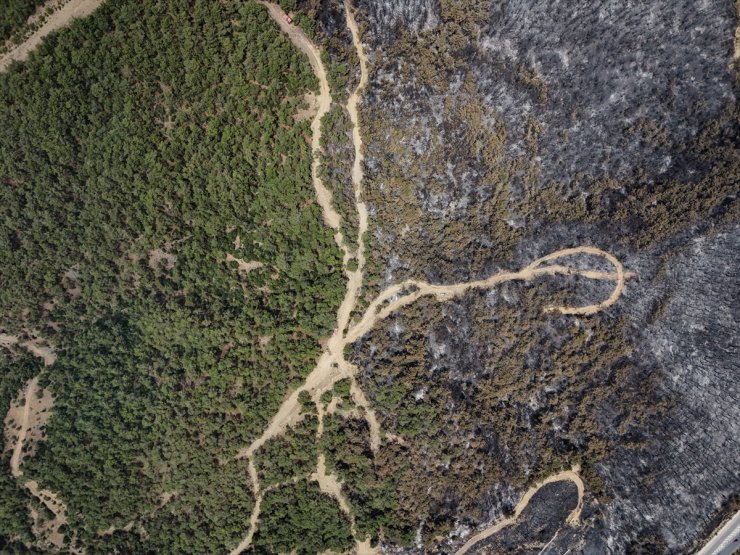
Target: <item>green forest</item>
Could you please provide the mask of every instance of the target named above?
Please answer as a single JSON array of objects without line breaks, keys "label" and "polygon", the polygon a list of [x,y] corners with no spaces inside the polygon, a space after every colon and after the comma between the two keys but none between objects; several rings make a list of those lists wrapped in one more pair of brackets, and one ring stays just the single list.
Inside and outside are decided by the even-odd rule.
[{"label": "green forest", "polygon": [[43,4],[43,0],[0,0],[0,42],[7,40],[21,27],[34,12],[39,5]]},{"label": "green forest", "polygon": [[[308,63],[256,2],[107,0],[93,15],[48,38],[25,64],[15,63],[0,79],[0,331],[25,338],[34,331],[55,346],[59,360],[47,369],[19,348],[0,350],[2,411],[27,379],[38,374],[57,400],[36,455],[23,461],[23,476],[58,494],[68,507],[67,540],[91,553],[220,553],[234,547],[245,534],[254,500],[245,461],[233,459],[237,451],[257,436],[284,397],[311,370],[320,351],[319,340],[330,334],[343,290],[340,254],[315,202],[310,181],[310,122],[293,120],[306,92],[318,88]],[[264,551],[304,535],[301,526],[328,532],[309,537],[305,552],[346,547],[350,538],[347,524],[333,500],[319,496],[327,511],[311,524],[317,493],[315,486],[298,482],[290,492],[280,489],[263,501],[279,515],[288,498],[302,510],[293,528],[283,530],[272,517],[257,534],[254,548]],[[4,472],[0,476],[0,551],[26,553],[30,546],[29,494]],[[316,421],[310,417],[297,432],[296,446],[270,445],[276,456],[291,448],[304,461],[314,453],[300,438]],[[281,480],[287,469],[268,466],[269,480]],[[229,256],[255,265],[245,272]]]}]

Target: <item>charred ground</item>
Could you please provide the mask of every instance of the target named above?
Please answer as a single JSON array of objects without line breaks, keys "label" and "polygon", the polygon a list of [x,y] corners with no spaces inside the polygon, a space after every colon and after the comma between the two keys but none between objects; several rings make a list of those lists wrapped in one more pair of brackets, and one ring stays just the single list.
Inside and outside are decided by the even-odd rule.
[{"label": "charred ground", "polygon": [[[588,487],[583,528],[562,530],[545,552],[686,552],[737,490],[739,461],[737,368],[739,227],[738,76],[734,42],[738,8],[728,1],[634,3],[610,2],[469,2],[421,0],[402,4],[361,1],[358,10],[374,71],[362,106],[367,145],[365,191],[371,215],[369,300],[382,286],[412,277],[438,283],[481,278],[560,247],[588,243],[610,249],[638,276],[614,310],[587,318],[541,314],[543,299],[562,298],[577,302],[600,297],[602,283],[508,284],[497,291],[472,293],[445,305],[423,302],[406,309],[355,344],[354,360],[363,368],[361,382],[377,406],[384,429],[404,439],[403,445],[383,444],[396,481],[398,535],[389,542],[452,552],[467,532],[510,512],[525,484],[555,468],[581,462]],[[323,31],[332,28],[316,11]]]}]

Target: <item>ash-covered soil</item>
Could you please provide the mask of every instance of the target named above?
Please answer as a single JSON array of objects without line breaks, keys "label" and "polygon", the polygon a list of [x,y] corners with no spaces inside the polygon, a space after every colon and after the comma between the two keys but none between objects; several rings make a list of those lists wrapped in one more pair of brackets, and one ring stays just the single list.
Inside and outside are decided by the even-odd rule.
[{"label": "ash-covered soil", "polygon": [[[719,117],[734,100],[733,77],[727,61],[735,25],[731,2],[661,0],[648,2],[568,1],[543,2],[531,0],[513,3],[493,3],[488,23],[482,26],[478,54],[471,65],[486,103],[502,116],[508,133],[507,154],[525,153],[528,120],[535,117],[542,126],[538,152],[542,169],[541,180],[571,181],[577,173],[628,179],[640,171],[647,181],[669,174],[691,180],[696,171],[681,153],[709,122]],[[652,145],[640,140],[640,125],[649,124],[662,137]],[[542,87],[524,87],[519,73],[530,72]]]},{"label": "ash-covered soil", "polygon": [[[410,483],[399,491],[399,502],[407,511],[409,545],[387,540],[384,547],[401,551],[453,552],[472,533],[501,518],[537,478],[579,462],[587,485],[583,526],[563,526],[565,509],[547,511],[491,540],[490,552],[504,552],[530,532],[532,545],[561,530],[542,553],[685,553],[696,547],[712,518],[740,488],[740,403],[738,366],[740,225],[737,197],[740,169],[737,96],[740,89],[734,41],[738,6],[727,0],[632,2],[611,1],[503,2],[440,0],[360,0],[357,13],[374,70],[362,109],[367,148],[365,192],[371,215],[369,300],[381,286],[413,276],[440,284],[482,278],[507,267],[514,270],[553,250],[587,243],[611,252],[635,274],[618,303],[598,316],[576,317],[542,313],[547,304],[588,304],[606,298],[612,285],[578,278],[509,284],[442,304],[424,300],[388,319],[354,346],[362,384],[379,411],[384,429],[406,439],[405,448],[394,455],[395,472]],[[575,263],[595,265],[583,257]]]},{"label": "ash-covered soil", "polygon": [[473,552],[482,555],[491,555],[504,553],[522,555],[537,555],[554,543],[560,535],[568,532],[563,530],[566,519],[570,511],[577,507],[578,497],[576,486],[570,482],[556,482],[545,486],[534,495],[526,509],[522,513],[517,523],[505,528],[499,533],[477,545]]}]

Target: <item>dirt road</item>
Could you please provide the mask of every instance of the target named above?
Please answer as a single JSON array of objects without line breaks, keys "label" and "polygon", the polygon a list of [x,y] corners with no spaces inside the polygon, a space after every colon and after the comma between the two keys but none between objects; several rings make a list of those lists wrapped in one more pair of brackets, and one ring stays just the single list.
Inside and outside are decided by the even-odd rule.
[{"label": "dirt road", "polygon": [[567,523],[573,525],[579,524],[583,503],[584,485],[579,475],[580,467],[576,466],[571,470],[560,472],[550,476],[541,482],[531,487],[522,497],[514,509],[514,513],[511,517],[501,520],[492,526],[475,535],[462,546],[454,555],[463,555],[478,543],[490,537],[504,528],[517,522],[518,518],[529,503],[534,495],[544,486],[551,483],[562,481],[572,481],[576,486],[578,490],[578,503],[576,507],[568,516]]},{"label": "dirt road", "polygon": [[[314,369],[300,388],[289,394],[260,437],[237,453],[237,458],[248,458],[249,469],[255,493],[261,490],[253,460],[254,453],[267,441],[284,433],[288,427],[295,424],[301,417],[301,407],[297,397],[303,391],[308,391],[319,407],[321,394],[330,389],[337,380],[351,376],[352,369],[342,356],[345,342],[344,333],[356,304],[364,280],[363,275],[365,260],[363,235],[367,231],[368,221],[367,210],[362,200],[362,142],[359,126],[358,106],[362,89],[367,84],[367,60],[349,4],[345,3],[347,22],[350,28],[361,65],[361,78],[359,84],[348,100],[346,106],[353,125],[353,137],[355,156],[352,172],[352,179],[359,219],[357,251],[352,252],[339,231],[341,218],[332,205],[332,196],[319,177],[321,132],[320,122],[331,106],[332,98],[318,48],[309,40],[300,28],[285,21],[285,14],[279,6],[267,2],[263,2],[272,18],[288,36],[296,47],[306,54],[320,84],[319,107],[312,123],[312,149],[314,156],[312,167],[312,182],[327,225],[336,231],[335,238],[344,255],[343,268],[348,281],[346,293],[337,313],[337,325]],[[326,473],[322,457],[318,462],[314,476],[322,489],[337,499],[343,511],[349,514],[349,507],[342,497],[341,488],[335,476]],[[258,494],[258,500],[250,518],[250,526],[247,535],[231,553],[235,555],[247,549],[251,543],[259,516],[263,492]],[[368,542],[358,542],[356,552],[366,554],[373,553]],[[365,401],[366,414],[371,414],[369,404],[355,389],[354,398]],[[357,260],[356,271],[348,271],[348,263],[353,258]],[[379,436],[377,421],[372,413],[371,419],[375,425],[370,427],[375,431],[374,436]],[[320,417],[324,411],[319,410]]]},{"label": "dirt road", "polygon": [[[283,433],[290,424],[295,423],[300,411],[298,396],[304,390],[309,391],[315,399],[340,379],[349,375],[350,370],[343,358],[344,341],[343,332],[355,307],[363,283],[364,257],[364,241],[358,241],[358,250],[352,254],[339,233],[340,246],[344,251],[344,269],[348,279],[347,290],[337,313],[337,326],[328,341],[326,350],[302,387],[288,396],[261,436],[248,447],[239,451],[238,457],[249,457],[269,439]],[[312,147],[314,151],[314,164],[312,168],[313,184],[327,224],[334,229],[339,229],[340,216],[332,207],[332,197],[318,176],[320,164],[320,119],[328,112],[332,101],[325,70],[318,49],[298,27],[287,23],[282,9],[275,4],[263,2],[272,18],[288,36],[297,48],[306,54],[321,85],[320,108],[312,124]],[[367,214],[364,204],[360,201],[363,175],[362,166],[362,146],[357,107],[362,88],[367,82],[367,59],[359,37],[357,27],[348,4],[345,4],[348,22],[361,64],[361,81],[346,103],[353,125],[353,137],[355,152],[352,176],[360,223],[358,234],[359,238],[366,232],[368,223]],[[348,261],[353,257],[357,260],[357,268],[353,273],[347,270]]]},{"label": "dirt road", "polygon": [[[30,412],[31,406],[36,404],[36,392],[38,385],[38,378],[34,378],[26,384],[26,391],[22,408],[18,407],[21,410],[18,435],[15,441],[10,462],[11,476],[18,477],[22,475],[20,468],[21,456],[29,428]],[[10,416],[13,409],[11,406],[11,411],[6,419],[6,438],[8,434],[7,432],[8,422],[14,419]]]},{"label": "dirt road", "polygon": [[[38,376],[28,381],[19,395],[19,400],[11,401],[10,409],[4,420],[4,428],[6,451],[12,444],[12,455],[10,461],[10,468],[12,477],[19,477],[23,474],[20,468],[24,454],[24,446],[27,440],[38,441],[42,439],[41,430],[49,418],[51,408],[53,404],[53,397],[50,391],[44,389],[39,398],[38,391]],[[36,356],[43,359],[46,366],[52,366],[56,360],[56,355],[53,348],[48,345],[41,345],[39,338],[21,343],[18,337],[0,333],[0,346],[9,347],[18,344]],[[18,427],[17,435],[12,431]]]},{"label": "dirt road", "polygon": [[[380,445],[380,426],[367,398],[354,380],[358,369],[345,360],[343,349],[374,328],[377,323],[392,313],[424,296],[433,296],[441,302],[457,297],[472,289],[493,287],[508,281],[531,281],[545,276],[574,275],[596,280],[615,281],[614,289],[608,298],[598,303],[580,307],[547,307],[548,311],[585,315],[596,313],[614,304],[623,293],[625,280],[633,277],[614,256],[598,248],[586,246],[560,250],[536,260],[519,271],[503,271],[482,280],[446,285],[433,285],[419,280],[409,280],[386,288],[370,304],[358,323],[349,328],[349,317],[355,309],[364,280],[365,257],[363,236],[368,230],[368,213],[362,197],[363,164],[362,139],[358,107],[362,91],[368,81],[368,63],[351,6],[345,1],[346,20],[360,62],[361,76],[358,86],[348,99],[346,109],[350,115],[355,155],[352,171],[352,180],[359,219],[359,239],[357,249],[353,254],[338,230],[342,220],[331,204],[331,195],[319,178],[320,119],[328,110],[332,101],[319,51],[300,29],[284,21],[284,13],[277,5],[263,2],[272,17],[297,47],[307,55],[321,85],[320,108],[312,124],[314,160],[312,171],[313,184],[327,224],[336,231],[335,238],[344,253],[344,270],[348,280],[346,294],[337,312],[337,325],[315,367],[300,387],[289,393],[261,435],[237,453],[236,458],[246,458],[257,502],[251,515],[248,534],[230,554],[237,555],[249,547],[258,523],[262,497],[271,487],[262,492],[253,460],[255,453],[269,440],[281,435],[302,418],[298,395],[305,390],[316,403],[319,419],[324,418],[320,398],[340,379],[349,378],[352,384],[351,393],[354,405],[361,407],[370,427],[370,442],[374,452]],[[319,457],[314,475],[322,490],[332,495],[345,512],[350,511],[336,477],[326,474],[323,457]],[[604,259],[615,268],[612,272],[577,268],[551,263],[574,255],[589,255]],[[576,469],[550,477],[524,495],[513,518],[519,515],[539,487],[552,481],[571,479],[577,484],[582,499],[583,485]],[[375,553],[368,542],[357,537],[353,526],[357,553]],[[503,521],[470,540],[480,541],[511,522]],[[350,272],[347,264],[354,257],[357,262],[357,270]],[[571,514],[571,520],[578,520],[579,508]]]},{"label": "dirt road", "polygon": [[43,38],[52,32],[57,30],[70,24],[72,20],[88,16],[100,6],[103,0],[71,0],[50,16],[41,27],[28,37],[25,41],[6,53],[0,56],[0,72],[5,71],[12,61],[22,61],[28,58],[31,51],[35,50]]},{"label": "dirt road", "polygon": [[[359,224],[357,249],[352,251],[340,233],[341,216],[333,207],[331,193],[320,179],[321,121],[331,108],[332,98],[326,71],[319,50],[298,26],[286,23],[284,12],[275,4],[263,2],[272,18],[297,48],[305,54],[319,82],[319,93],[316,97],[316,111],[311,123],[311,146],[313,158],[311,169],[312,184],[326,224],[334,230],[337,243],[344,253],[343,265],[347,280],[347,291],[337,313],[337,326],[316,366],[302,386],[288,395],[259,438],[237,453],[237,458],[248,458],[248,469],[256,497],[247,535],[231,553],[235,555],[250,547],[259,519],[263,496],[277,486],[261,489],[253,455],[267,441],[282,434],[302,418],[299,393],[306,390],[318,404],[320,396],[342,378],[351,378],[351,395],[355,405],[362,408],[370,427],[370,440],[373,451],[380,447],[380,426],[369,402],[355,380],[357,369],[344,359],[344,348],[373,329],[384,318],[424,296],[433,296],[441,302],[457,297],[472,289],[493,287],[508,281],[529,281],[548,276],[578,275],[589,279],[615,281],[615,287],[608,298],[598,303],[580,307],[548,307],[550,311],[576,315],[594,314],[614,304],[623,292],[625,281],[634,275],[624,271],[621,263],[612,255],[595,247],[585,246],[560,250],[535,261],[519,271],[498,273],[484,280],[446,285],[433,285],[423,281],[410,280],[388,287],[379,294],[356,324],[349,329],[350,316],[355,309],[364,282],[365,250],[364,236],[368,229],[368,212],[362,196],[363,168],[363,147],[359,109],[362,93],[368,82],[368,61],[351,5],[344,1],[346,20],[360,64],[360,81],[345,105],[352,124],[352,138],[355,154],[351,175]],[[46,35],[69,24],[74,18],[87,16],[102,4],[102,0],[70,0],[23,43],[0,58],[0,71],[5,70],[12,60],[24,60]],[[501,521],[473,537],[457,553],[461,555],[477,543],[516,521],[537,491],[549,482],[572,480],[578,486],[579,502],[567,522],[578,523],[583,497],[583,484],[576,469],[551,476],[528,490],[518,504],[512,517]],[[21,411],[19,436],[13,447],[10,464],[12,476],[20,477],[23,448],[29,431],[33,408],[37,401],[37,379],[28,383],[25,403]],[[41,490],[34,480],[24,485],[56,515],[48,532],[57,547],[64,546],[57,528],[66,521],[65,506],[52,492]],[[343,511],[350,515],[350,507],[343,495],[341,485],[336,476],[327,473],[324,458],[320,455],[312,478],[318,482],[321,490],[335,498]],[[614,268],[613,272],[583,269],[550,263],[573,255],[590,255],[606,259]],[[51,365],[55,359],[53,350],[32,341],[22,345]],[[352,525],[358,553],[373,553],[368,540],[360,541]],[[244,272],[254,269],[251,263],[237,260]],[[349,271],[348,266],[351,259],[357,260],[357,270]],[[12,336],[2,336],[2,343],[14,342]]]},{"label": "dirt road", "polygon": [[353,42],[360,64],[360,80],[356,88],[348,99],[346,106],[352,125],[352,138],[355,150],[355,157],[351,174],[354,187],[356,209],[359,217],[358,236],[358,274],[361,274],[364,267],[364,244],[363,237],[368,228],[368,213],[366,205],[362,200],[362,183],[364,175],[363,164],[364,160],[362,134],[361,136],[358,106],[363,92],[367,84],[369,76],[368,61],[361,39],[353,11],[348,1],[345,0],[344,4],[347,24],[351,32]]},{"label": "dirt road", "polygon": [[[462,295],[472,289],[487,289],[509,281],[531,281],[544,276],[567,275],[577,275],[591,279],[615,281],[615,288],[607,299],[598,303],[581,307],[548,307],[546,311],[555,311],[565,314],[594,314],[614,304],[623,293],[625,280],[635,275],[625,272],[621,263],[612,255],[598,248],[586,246],[560,250],[539,259],[517,272],[500,272],[482,280],[446,285],[434,285],[418,280],[408,280],[385,289],[370,304],[360,321],[347,332],[344,342],[352,343],[373,329],[378,322],[401,308],[414,302],[424,296],[434,296],[440,301],[445,301]],[[606,272],[578,269],[560,265],[544,265],[545,263],[564,257],[583,254],[601,257],[610,262],[615,268],[615,272]]]}]

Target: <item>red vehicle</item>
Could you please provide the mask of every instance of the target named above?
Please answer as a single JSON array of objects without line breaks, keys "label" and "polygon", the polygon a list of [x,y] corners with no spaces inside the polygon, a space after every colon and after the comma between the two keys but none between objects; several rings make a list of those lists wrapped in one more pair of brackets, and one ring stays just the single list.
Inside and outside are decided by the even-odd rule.
[{"label": "red vehicle", "polygon": [[285,20],[288,24],[292,24],[293,22],[293,18],[292,20],[291,14],[285,14],[284,18]]}]

